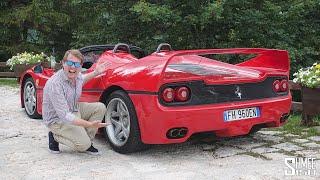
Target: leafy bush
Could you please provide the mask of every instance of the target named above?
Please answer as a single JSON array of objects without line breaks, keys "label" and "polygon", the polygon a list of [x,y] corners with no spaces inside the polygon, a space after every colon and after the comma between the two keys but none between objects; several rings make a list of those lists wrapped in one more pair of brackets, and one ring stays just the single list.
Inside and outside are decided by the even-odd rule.
[{"label": "leafy bush", "polygon": [[293,82],[296,82],[301,84],[306,87],[312,88],[316,88],[319,87],[320,89],[320,64],[316,63],[314,63],[311,67],[305,68],[301,68],[303,69],[297,70],[299,71],[293,74],[294,77]]}]

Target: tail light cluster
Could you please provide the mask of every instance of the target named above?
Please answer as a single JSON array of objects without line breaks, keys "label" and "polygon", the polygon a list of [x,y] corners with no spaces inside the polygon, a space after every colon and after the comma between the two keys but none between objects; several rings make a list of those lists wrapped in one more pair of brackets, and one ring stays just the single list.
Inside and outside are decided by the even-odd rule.
[{"label": "tail light cluster", "polygon": [[180,86],[178,87],[168,87],[164,88],[161,92],[161,98],[162,98],[164,102],[168,103],[173,102],[184,102],[189,100],[190,98],[190,89],[188,87],[184,86]]},{"label": "tail light cluster", "polygon": [[275,80],[273,83],[273,91],[277,93],[283,92],[287,92],[289,88],[289,85],[287,80],[285,79],[281,80]]}]

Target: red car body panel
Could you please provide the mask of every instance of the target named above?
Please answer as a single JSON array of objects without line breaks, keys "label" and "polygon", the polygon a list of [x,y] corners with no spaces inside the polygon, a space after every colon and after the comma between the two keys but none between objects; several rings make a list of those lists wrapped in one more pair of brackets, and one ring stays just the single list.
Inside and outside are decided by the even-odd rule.
[{"label": "red car body panel", "polygon": [[[237,48],[233,49],[215,49],[168,51],[155,53],[137,60],[133,55],[122,52],[116,54],[111,51],[106,51],[100,56],[98,64],[108,60],[111,64],[105,73],[96,77],[84,85],[83,93],[79,101],[90,102],[103,101],[103,95],[106,95],[115,88],[124,90],[128,93],[134,105],[137,114],[139,127],[141,132],[141,141],[147,144],[154,144],[175,143],[184,142],[194,133],[211,131],[222,137],[248,134],[251,129],[254,125],[263,124],[269,127],[277,127],[283,125],[280,120],[283,115],[290,113],[291,103],[291,95],[288,91],[286,95],[275,97],[232,102],[224,102],[220,103],[173,106],[165,106],[159,100],[160,90],[163,85],[172,83],[181,82],[201,81],[206,85],[223,85],[251,83],[252,84],[262,82],[269,77],[284,77],[288,79],[290,67],[288,53],[284,50],[245,48]],[[34,79],[37,90],[37,109],[39,114],[41,114],[43,88],[48,78],[54,73],[52,69],[44,69],[42,73],[35,73],[33,69],[28,69],[22,77],[20,83],[22,85],[25,78],[30,76]],[[223,116],[224,111],[235,109],[248,108],[251,107],[259,107],[261,116],[257,118],[246,119],[227,122],[224,121]],[[234,65],[212,60],[203,56],[210,54],[254,54],[255,57],[244,62]],[[166,134],[168,130],[176,127],[184,127],[188,129],[188,133],[184,138],[174,139],[167,138]],[[177,69],[176,64],[186,66],[185,70]],[[92,72],[97,64],[95,64],[85,72]],[[22,97],[21,92],[21,101],[22,107],[24,107]],[[191,69],[189,68],[190,63],[194,65]],[[192,69],[194,67],[198,69]]]},{"label": "red car body panel", "polygon": [[[254,125],[265,123],[270,127],[277,127],[281,125],[280,118],[283,112],[289,112],[291,104],[291,97],[285,97],[280,99],[258,100],[247,102],[218,104],[214,106],[210,105],[205,105],[190,107],[181,107],[173,109],[171,108],[161,106],[158,102],[158,98],[154,95],[150,100],[150,96],[142,95],[130,95],[131,98],[136,108],[143,111],[137,111],[137,115],[139,120],[141,133],[141,137],[144,143],[150,144],[154,144],[177,143],[186,141],[193,133],[214,131],[218,137],[228,137],[248,134],[251,129]],[[237,109],[249,107],[255,107],[257,106],[261,108],[261,117],[252,119],[241,120],[230,122],[224,122],[223,117],[223,111],[231,109]],[[167,129],[168,130],[175,127],[185,127],[189,130],[186,137],[179,139],[170,139],[166,138]]]}]

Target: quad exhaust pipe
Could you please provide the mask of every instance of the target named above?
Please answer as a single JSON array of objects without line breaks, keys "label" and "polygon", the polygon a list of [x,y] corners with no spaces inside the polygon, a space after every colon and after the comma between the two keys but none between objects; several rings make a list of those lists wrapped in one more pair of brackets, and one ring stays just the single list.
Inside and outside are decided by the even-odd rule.
[{"label": "quad exhaust pipe", "polygon": [[167,131],[167,138],[171,139],[175,139],[182,138],[186,136],[188,132],[188,129],[183,127],[179,128],[173,128]]}]

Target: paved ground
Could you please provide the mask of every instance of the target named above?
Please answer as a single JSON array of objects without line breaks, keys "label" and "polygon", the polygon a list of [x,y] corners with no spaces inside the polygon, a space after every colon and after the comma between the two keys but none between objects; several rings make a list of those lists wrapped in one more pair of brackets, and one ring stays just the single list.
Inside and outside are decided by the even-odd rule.
[{"label": "paved ground", "polygon": [[[64,146],[61,147],[62,153],[57,155],[47,152],[47,130],[40,120],[35,120],[28,118],[20,107],[18,88],[0,87],[0,99],[2,103],[0,107],[0,179],[116,179],[213,179],[300,179],[320,179],[320,136],[305,139],[289,134],[282,134],[276,131],[261,131],[251,137],[225,139],[205,138],[194,138],[184,144],[168,145],[158,145],[147,151],[128,155],[119,154],[111,150],[103,137],[98,136],[95,141],[95,145],[103,154],[99,156],[94,156],[81,153],[75,153],[70,149]],[[287,157],[297,158],[302,157],[316,158],[311,164],[312,173],[314,167],[316,175],[311,176],[286,176],[285,172],[291,173],[290,169],[284,164]],[[303,174],[307,167],[298,168]]]}]

